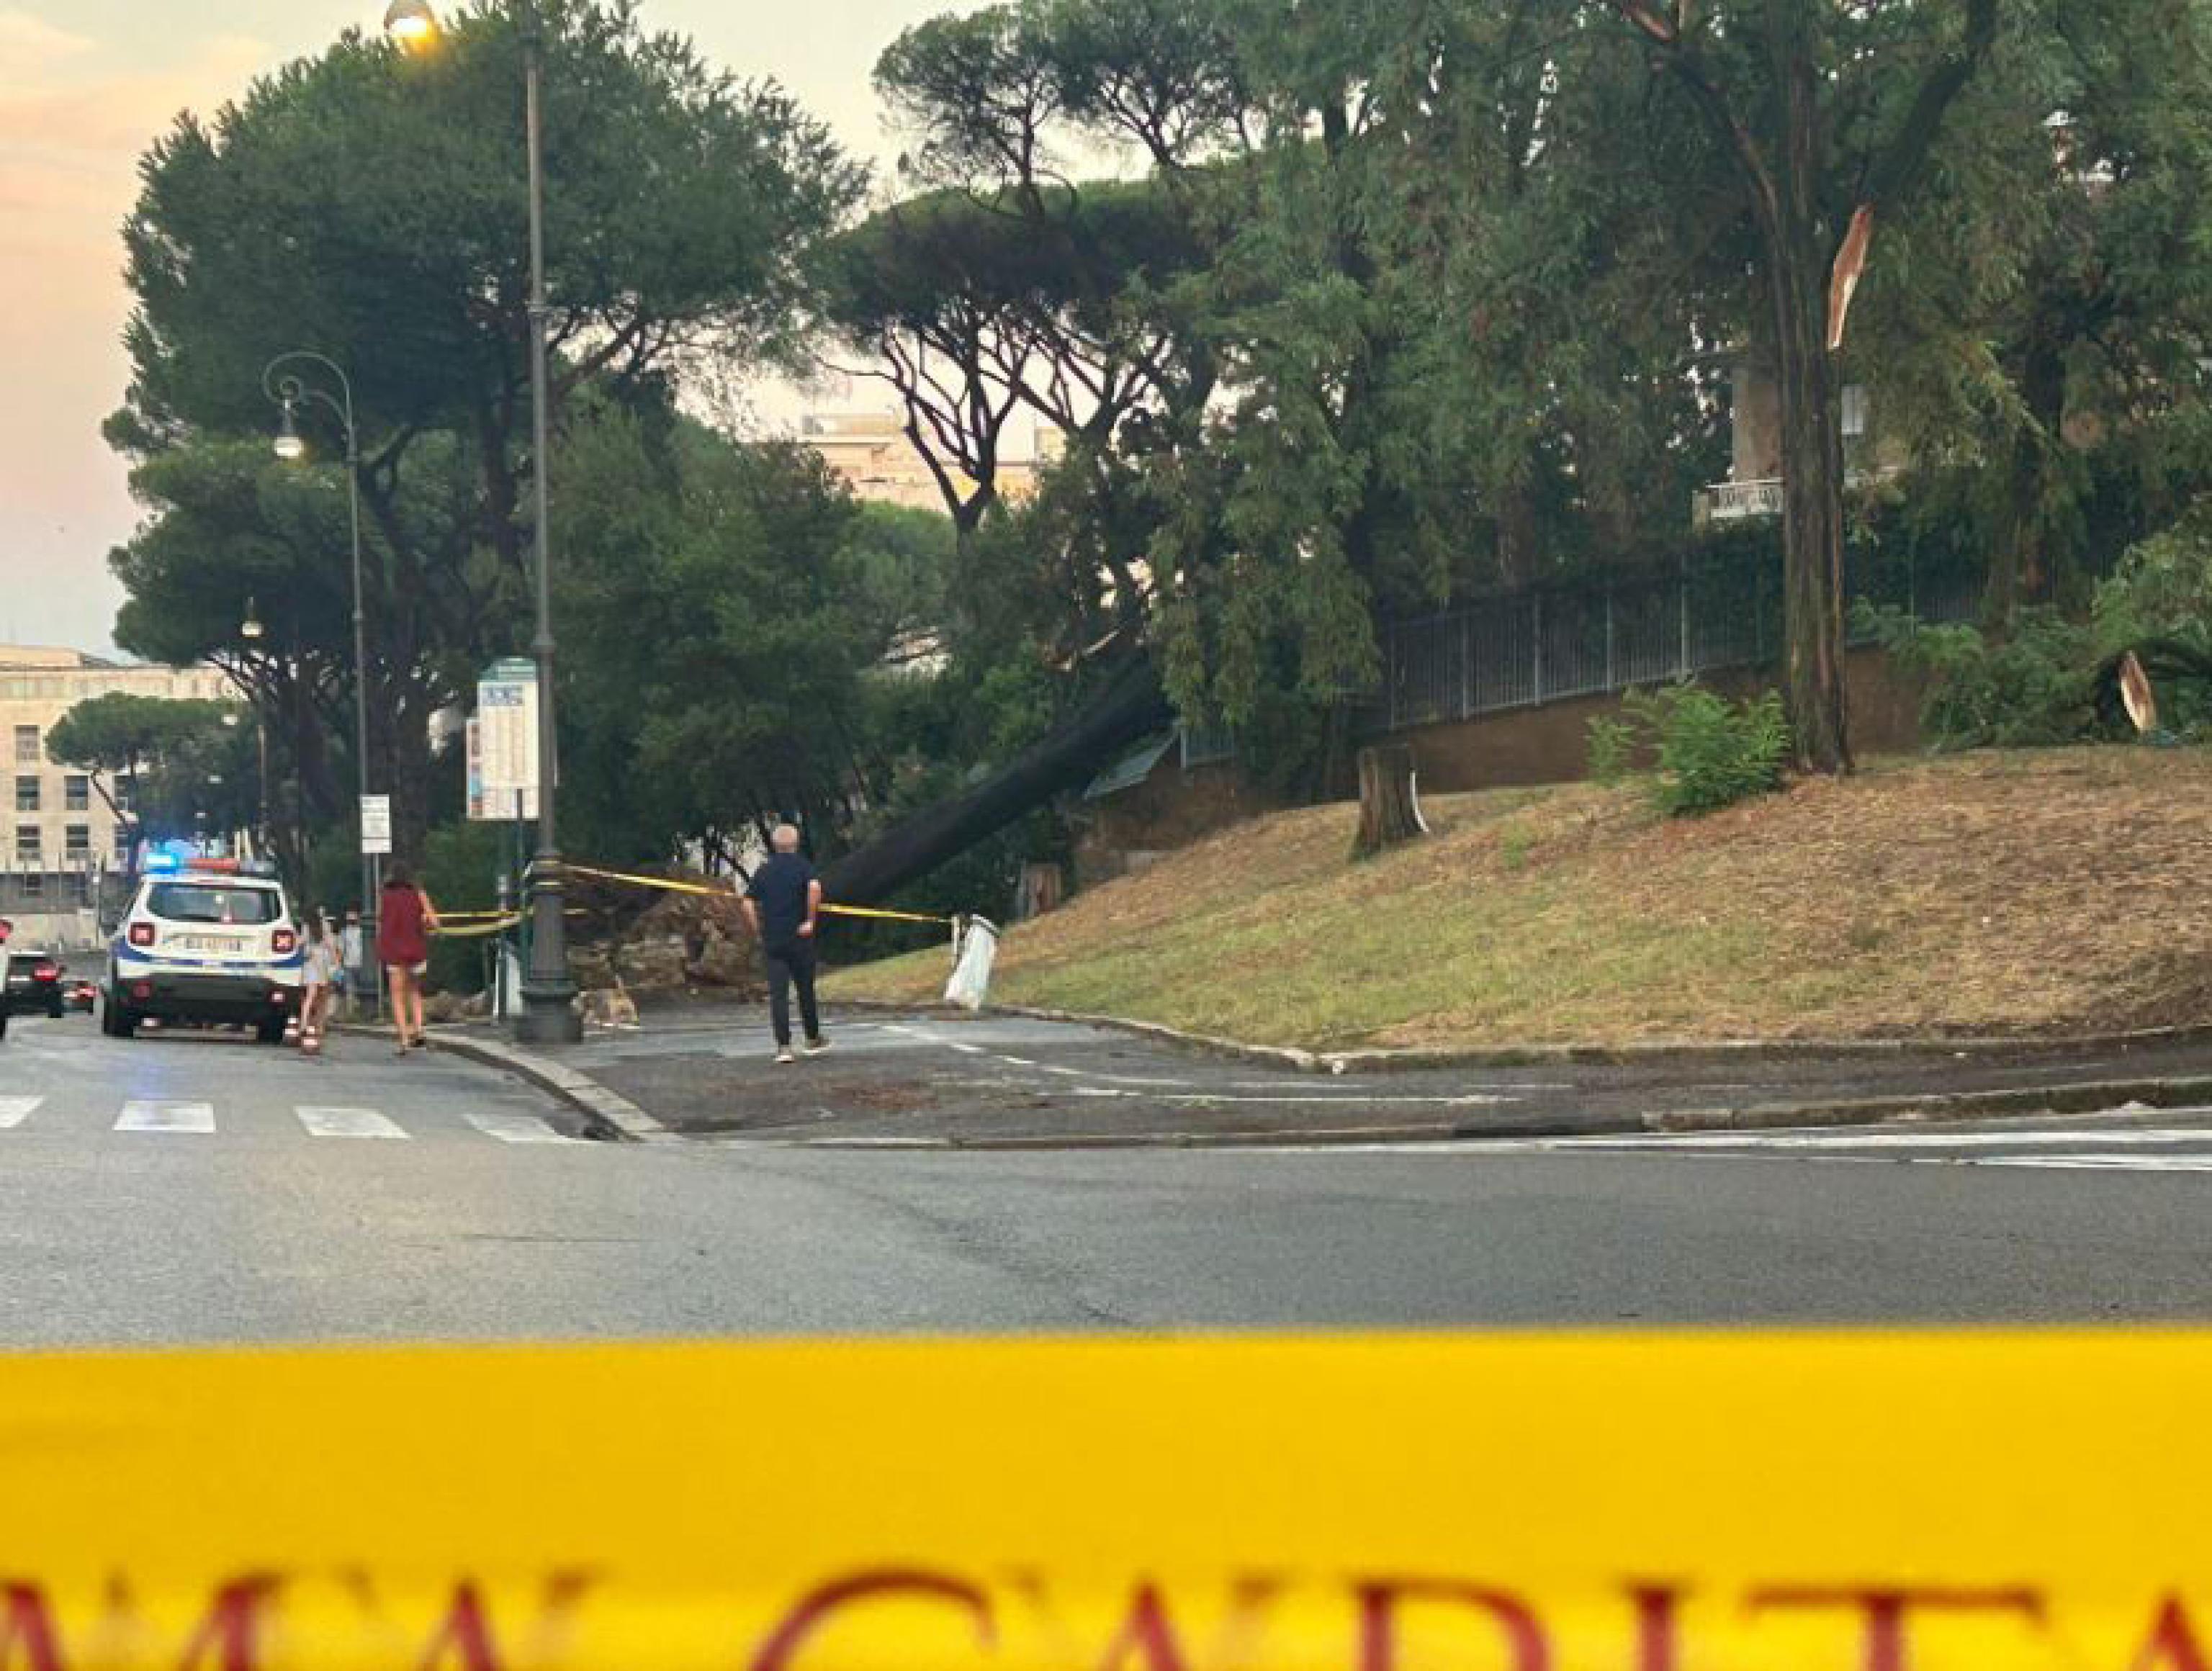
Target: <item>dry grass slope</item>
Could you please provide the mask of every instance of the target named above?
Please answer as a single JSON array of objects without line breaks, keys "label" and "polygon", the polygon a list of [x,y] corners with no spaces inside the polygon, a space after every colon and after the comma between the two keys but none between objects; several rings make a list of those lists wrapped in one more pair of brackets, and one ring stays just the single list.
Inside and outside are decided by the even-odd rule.
[{"label": "dry grass slope", "polygon": [[[1436,838],[1357,866],[1346,861],[1356,809],[1340,805],[1279,814],[1211,839],[1008,936],[994,996],[1002,1001],[1124,1016],[1255,1042],[1330,1048],[2100,1030],[2212,1020],[2212,753],[2112,749],[2052,750],[1887,763],[1843,782],[1814,781],[1699,821],[1660,821],[1633,790],[1580,786],[1451,797],[1429,807]],[[942,986],[942,953],[840,975],[831,990],[843,996],[927,998]]]}]

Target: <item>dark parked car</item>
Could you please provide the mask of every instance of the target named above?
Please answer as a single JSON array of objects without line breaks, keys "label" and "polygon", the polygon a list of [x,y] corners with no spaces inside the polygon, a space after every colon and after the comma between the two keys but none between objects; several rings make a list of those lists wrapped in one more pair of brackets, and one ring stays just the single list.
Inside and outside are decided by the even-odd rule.
[{"label": "dark parked car", "polygon": [[55,1019],[63,1017],[65,1001],[62,964],[49,953],[17,949],[8,953],[5,987],[7,1007],[14,1014],[43,1013]]},{"label": "dark parked car", "polygon": [[65,1008],[75,1013],[91,1014],[95,1011],[98,995],[98,984],[89,980],[65,975],[63,981]]}]

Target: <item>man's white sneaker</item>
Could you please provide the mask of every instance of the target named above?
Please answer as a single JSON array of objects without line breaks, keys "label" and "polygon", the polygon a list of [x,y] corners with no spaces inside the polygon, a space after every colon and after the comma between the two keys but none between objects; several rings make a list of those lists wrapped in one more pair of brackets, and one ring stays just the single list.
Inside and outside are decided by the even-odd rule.
[{"label": "man's white sneaker", "polygon": [[775,1065],[781,1066],[793,1065],[797,1060],[793,1051],[787,1048],[780,1049],[775,1058]]},{"label": "man's white sneaker", "polygon": [[810,1057],[816,1057],[826,1054],[830,1048],[830,1042],[825,1038],[817,1038],[808,1042],[805,1048],[805,1054]]}]

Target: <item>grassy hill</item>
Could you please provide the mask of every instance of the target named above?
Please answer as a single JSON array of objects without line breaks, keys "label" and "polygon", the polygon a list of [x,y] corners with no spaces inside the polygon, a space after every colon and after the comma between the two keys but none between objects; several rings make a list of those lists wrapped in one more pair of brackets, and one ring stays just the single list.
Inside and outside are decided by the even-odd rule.
[{"label": "grassy hill", "polygon": [[[1358,866],[1346,861],[1357,809],[1340,805],[1293,811],[1237,827],[1008,935],[994,994],[999,1001],[1127,1017],[1255,1042],[1323,1048],[2120,1029],[2212,1020],[2212,752],[2115,748],[1992,754],[1881,764],[1843,782],[1818,781],[1698,821],[1661,820],[1632,787],[1566,787],[1450,797],[1428,805],[1435,838]],[[920,1000],[939,993],[947,969],[941,950],[837,975],[832,994]]]}]

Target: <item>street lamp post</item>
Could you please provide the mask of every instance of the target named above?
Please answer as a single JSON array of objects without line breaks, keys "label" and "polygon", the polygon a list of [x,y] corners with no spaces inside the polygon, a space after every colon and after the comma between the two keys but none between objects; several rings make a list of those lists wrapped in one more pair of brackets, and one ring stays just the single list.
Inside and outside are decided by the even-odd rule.
[{"label": "street lamp post", "polygon": [[[371,793],[368,702],[369,663],[367,647],[359,478],[361,465],[352,389],[345,371],[332,360],[312,350],[294,350],[277,356],[264,368],[264,392],[283,410],[283,428],[274,445],[278,458],[295,462],[306,456],[306,446],[296,428],[296,411],[302,402],[319,402],[339,418],[344,428],[350,532],[351,605],[355,658],[357,775],[360,793],[364,804]],[[364,854],[361,860],[364,939],[374,938],[380,861]],[[310,383],[300,374],[302,368],[321,368],[335,381],[338,395]]]},{"label": "street lamp post", "polygon": [[[252,705],[255,717],[259,818],[258,841],[265,854],[274,847],[270,768],[265,718],[260,691],[255,690]],[[250,646],[258,646],[266,632],[258,615],[257,600],[248,597],[246,617],[240,628],[240,635]]]},{"label": "street lamp post", "polygon": [[[529,873],[531,900],[531,958],[522,987],[523,1011],[516,1033],[526,1043],[577,1042],[582,1033],[566,947],[565,884],[556,817],[558,762],[550,578],[549,319],[544,268],[544,176],[542,114],[543,52],[542,20],[533,0],[519,0],[522,18],[528,185],[530,362],[532,409],[535,618],[532,649],[538,683],[538,833],[537,854]],[[434,38],[439,25],[429,0],[391,0],[385,20],[386,33],[405,47],[419,47]]]}]

